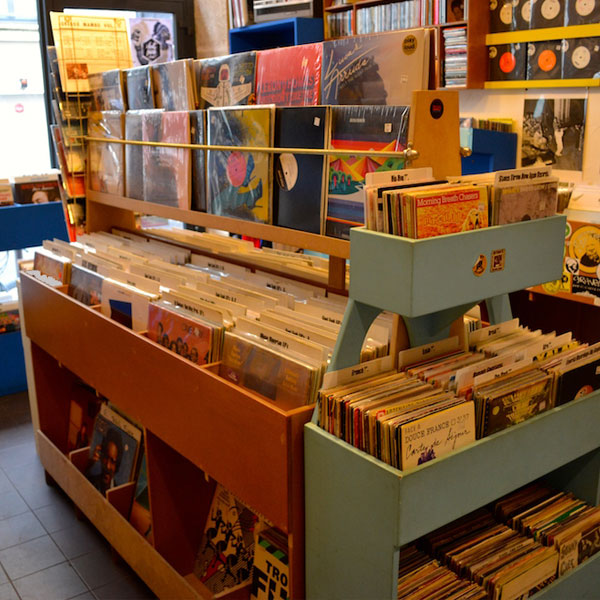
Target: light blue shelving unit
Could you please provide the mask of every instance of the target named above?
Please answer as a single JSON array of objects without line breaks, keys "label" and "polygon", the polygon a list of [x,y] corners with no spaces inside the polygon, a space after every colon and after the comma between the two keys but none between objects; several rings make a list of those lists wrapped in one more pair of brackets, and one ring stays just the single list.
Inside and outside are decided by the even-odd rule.
[{"label": "light blue shelving unit", "polygon": [[[306,548],[306,590],[308,599],[393,599],[397,597],[397,577],[400,547],[447,523],[466,514],[539,477],[548,476],[554,485],[569,489],[595,505],[600,498],[600,394],[596,393],[542,414],[530,420],[480,440],[456,452],[403,473],[320,429],[315,420],[305,426]],[[486,300],[492,323],[511,317],[507,293],[543,281],[553,280],[561,276],[565,217],[557,217],[424,240],[410,240],[357,228],[351,231],[351,258],[350,297],[331,367],[335,370],[356,364],[367,329],[382,309],[404,315],[412,346],[447,336],[450,323],[479,301]],[[581,598],[596,594],[600,560],[591,560],[540,594],[546,598]],[[504,270],[490,270],[492,252],[504,250]],[[482,256],[486,257],[487,267],[479,276],[472,270]]]},{"label": "light blue shelving unit", "polygon": [[[39,245],[46,239],[58,238],[65,241],[69,241],[62,202],[51,202],[53,203],[0,206],[0,251],[16,250]],[[0,396],[15,393],[27,388],[21,331],[0,334]]]}]

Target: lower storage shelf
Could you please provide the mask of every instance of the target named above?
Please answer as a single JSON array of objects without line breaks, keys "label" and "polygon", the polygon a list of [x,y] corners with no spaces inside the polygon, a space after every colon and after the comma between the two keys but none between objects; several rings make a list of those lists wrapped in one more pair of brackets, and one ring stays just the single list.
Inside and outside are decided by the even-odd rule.
[{"label": "lower storage shelf", "polygon": [[45,469],[118,553],[160,598],[212,598],[207,589],[200,593],[202,587],[199,582],[189,583],[194,577],[180,575],[130,524],[114,506],[98,492],[79,470],[42,432],[37,431],[37,443],[40,459]]},{"label": "lower storage shelf", "polygon": [[[600,393],[596,392],[479,441],[447,456],[422,465],[408,472],[397,470],[324,431],[314,423],[305,425],[306,542],[307,598],[395,598],[399,550],[401,546],[526,484],[550,473],[549,481],[558,487],[572,490],[577,496],[592,504],[598,504],[600,489]],[[361,565],[349,570],[348,565]]]}]

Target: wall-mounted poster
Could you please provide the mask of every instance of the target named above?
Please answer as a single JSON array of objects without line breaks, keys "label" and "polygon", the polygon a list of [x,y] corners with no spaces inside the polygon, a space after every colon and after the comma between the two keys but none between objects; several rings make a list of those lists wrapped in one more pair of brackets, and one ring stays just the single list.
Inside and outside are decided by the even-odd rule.
[{"label": "wall-mounted poster", "polygon": [[583,150],[586,112],[586,98],[540,98],[538,99],[526,99],[524,105],[523,131],[521,153],[521,166],[550,165],[559,170],[581,171],[583,162]]},{"label": "wall-mounted poster", "polygon": [[172,61],[176,59],[174,29],[174,16],[166,16],[162,18],[129,18],[130,41],[133,66],[141,66]]}]

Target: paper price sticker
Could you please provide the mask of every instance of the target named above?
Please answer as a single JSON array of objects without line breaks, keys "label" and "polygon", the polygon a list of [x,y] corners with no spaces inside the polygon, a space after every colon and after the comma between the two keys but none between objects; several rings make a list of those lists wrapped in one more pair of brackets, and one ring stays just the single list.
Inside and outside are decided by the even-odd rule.
[{"label": "paper price sticker", "polygon": [[500,249],[498,250],[493,250],[491,256],[491,260],[490,271],[493,272],[503,271],[505,267],[505,263],[506,251],[505,249]]},{"label": "paper price sticker", "polygon": [[475,263],[472,270],[473,270],[474,275],[478,277],[482,275],[485,271],[487,267],[487,260],[486,255],[480,254]]}]

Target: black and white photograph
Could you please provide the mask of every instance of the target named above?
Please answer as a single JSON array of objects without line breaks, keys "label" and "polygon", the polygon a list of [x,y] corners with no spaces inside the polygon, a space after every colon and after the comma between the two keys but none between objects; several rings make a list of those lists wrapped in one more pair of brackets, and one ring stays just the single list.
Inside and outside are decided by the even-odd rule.
[{"label": "black and white photograph", "polygon": [[521,166],[525,167],[537,165],[550,165],[559,170],[581,171],[583,162],[583,151],[586,109],[586,98],[572,98],[550,99],[540,98],[538,99],[526,99],[524,103],[524,112],[521,154]]}]

